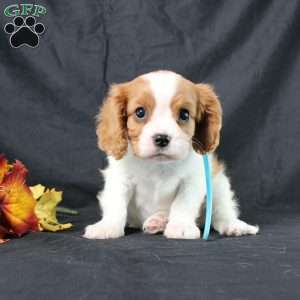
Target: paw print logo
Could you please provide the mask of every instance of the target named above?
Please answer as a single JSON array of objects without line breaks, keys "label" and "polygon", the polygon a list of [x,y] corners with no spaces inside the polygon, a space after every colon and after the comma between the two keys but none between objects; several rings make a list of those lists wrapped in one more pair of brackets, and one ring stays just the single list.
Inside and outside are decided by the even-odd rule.
[{"label": "paw print logo", "polygon": [[33,48],[37,47],[39,44],[40,35],[44,34],[45,26],[41,23],[36,23],[36,19],[32,16],[27,16],[25,20],[22,16],[18,16],[14,18],[13,23],[7,23],[4,28],[4,31],[8,34],[10,34],[10,43],[13,48],[17,48],[23,45],[26,45]]}]

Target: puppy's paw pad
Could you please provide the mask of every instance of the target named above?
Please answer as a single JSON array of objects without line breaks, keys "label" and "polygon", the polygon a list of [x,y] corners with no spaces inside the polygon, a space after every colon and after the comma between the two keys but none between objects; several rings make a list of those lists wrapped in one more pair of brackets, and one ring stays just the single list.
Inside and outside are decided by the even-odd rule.
[{"label": "puppy's paw pad", "polygon": [[200,229],[194,224],[186,224],[168,223],[166,228],[164,232],[164,234],[167,238],[178,239],[196,239],[200,238]]},{"label": "puppy's paw pad", "polygon": [[238,219],[227,224],[225,224],[218,226],[217,231],[222,235],[229,236],[233,236],[252,235],[256,235],[259,231],[259,227],[257,226],[250,225],[245,222]]},{"label": "puppy's paw pad", "polygon": [[90,225],[85,228],[85,232],[83,236],[84,238],[91,239],[108,239],[117,238],[123,236],[124,236],[124,229],[120,227],[107,224],[106,224],[102,222],[98,222],[98,223],[91,225]]},{"label": "puppy's paw pad", "polygon": [[151,216],[144,222],[143,227],[144,233],[155,234],[159,232],[163,232],[166,227],[167,221],[167,217],[164,215],[153,215],[155,216]]}]

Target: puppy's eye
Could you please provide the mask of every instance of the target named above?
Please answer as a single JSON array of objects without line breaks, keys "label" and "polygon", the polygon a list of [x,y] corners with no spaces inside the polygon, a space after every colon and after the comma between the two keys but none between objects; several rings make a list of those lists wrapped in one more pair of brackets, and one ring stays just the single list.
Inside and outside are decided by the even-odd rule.
[{"label": "puppy's eye", "polygon": [[137,118],[141,119],[145,118],[146,112],[144,108],[143,107],[139,107],[135,110],[135,114]]},{"label": "puppy's eye", "polygon": [[179,114],[179,121],[188,121],[189,119],[189,111],[186,109],[180,109]]}]

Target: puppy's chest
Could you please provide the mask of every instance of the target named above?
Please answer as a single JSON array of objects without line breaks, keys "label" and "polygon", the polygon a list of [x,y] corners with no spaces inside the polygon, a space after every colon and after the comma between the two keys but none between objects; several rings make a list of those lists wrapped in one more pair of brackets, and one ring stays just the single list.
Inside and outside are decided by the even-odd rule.
[{"label": "puppy's chest", "polygon": [[180,181],[178,178],[170,178],[166,179],[149,175],[149,176],[141,178],[137,178],[135,182],[135,187],[132,199],[130,200],[131,215],[134,215],[142,222],[151,215],[159,210],[168,210],[175,197]]}]

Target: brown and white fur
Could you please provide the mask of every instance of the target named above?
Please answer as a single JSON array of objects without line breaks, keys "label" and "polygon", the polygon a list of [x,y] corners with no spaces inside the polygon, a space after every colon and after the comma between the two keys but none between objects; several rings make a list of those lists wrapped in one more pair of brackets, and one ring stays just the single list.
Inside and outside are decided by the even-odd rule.
[{"label": "brown and white fur", "polygon": [[[97,131],[99,147],[108,154],[109,167],[102,172],[105,179],[104,190],[97,195],[104,215],[101,221],[86,227],[84,237],[91,239],[117,238],[123,236],[126,225],[143,229],[145,233],[154,234],[162,231],[167,238],[194,239],[201,237],[197,223],[203,216],[206,191],[202,154],[214,151],[219,143],[222,116],[220,102],[212,88],[205,84],[196,84],[171,71],[157,71],[140,76],[129,82],[112,86],[100,112],[98,118]],[[214,154],[209,154],[213,167],[213,188],[214,192],[212,224],[214,229],[223,235],[238,236],[258,233],[258,227],[247,224],[238,218],[238,207],[228,179],[224,172],[224,166],[219,162]],[[157,146],[157,135],[167,137],[167,146],[160,141]],[[142,119],[136,115],[142,111],[146,112]],[[183,112],[184,121],[180,117]]]}]

